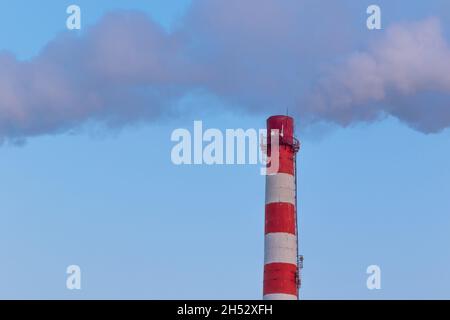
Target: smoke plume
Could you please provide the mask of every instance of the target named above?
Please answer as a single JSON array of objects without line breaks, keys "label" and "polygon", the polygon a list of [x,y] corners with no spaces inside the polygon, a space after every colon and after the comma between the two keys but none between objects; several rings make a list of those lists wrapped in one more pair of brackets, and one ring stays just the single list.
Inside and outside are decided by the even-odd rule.
[{"label": "smoke plume", "polygon": [[388,115],[394,116],[414,128],[426,133],[438,132],[450,125],[450,47],[443,36],[440,24],[437,19],[430,19],[415,23],[407,23],[394,26],[388,29],[385,36],[373,44],[368,51],[353,53],[348,59],[338,66],[333,67],[320,80],[309,100],[308,106],[304,112],[317,120],[329,120],[345,126],[358,121],[372,121]]},{"label": "smoke plume", "polygon": [[[99,123],[111,127],[119,127],[139,122],[150,122],[177,112],[177,103],[190,92],[205,92],[218,97],[237,110],[248,112],[285,112],[286,107],[306,124],[318,121],[328,121],[345,126],[362,121],[372,121],[391,115],[422,132],[438,132],[450,125],[450,47],[444,36],[438,19],[430,19],[414,23],[395,25],[385,30],[382,37],[363,51],[354,51],[356,38],[352,33],[352,25],[345,22],[345,7],[327,2],[326,10],[318,10],[316,1],[245,0],[200,0],[195,2],[173,30],[169,32],[142,13],[131,11],[120,11],[107,14],[96,24],[78,36],[68,31],[61,34],[47,44],[37,56],[26,61],[18,60],[11,52],[0,52],[0,141],[22,139],[37,135],[63,133],[89,122]],[[337,64],[335,57],[347,57]],[[334,29],[339,18],[339,33]]]}]

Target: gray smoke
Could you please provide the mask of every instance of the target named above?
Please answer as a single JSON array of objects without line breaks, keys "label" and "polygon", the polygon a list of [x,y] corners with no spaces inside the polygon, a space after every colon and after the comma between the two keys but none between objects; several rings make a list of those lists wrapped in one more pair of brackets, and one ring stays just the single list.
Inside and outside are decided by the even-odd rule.
[{"label": "gray smoke", "polygon": [[[450,51],[437,19],[393,26],[386,31],[384,36],[367,50],[350,54],[346,60],[323,72],[322,67],[337,56],[343,56],[356,46],[351,23],[346,23],[346,10],[341,5],[326,3],[326,10],[318,10],[317,1],[307,0],[290,1],[268,0],[197,0],[192,6],[173,32],[169,32],[140,12],[121,11],[108,14],[81,36],[68,32],[63,33],[47,44],[37,56],[27,61],[20,61],[8,52],[0,52],[0,141],[21,139],[36,135],[62,133],[89,122],[98,123],[110,127],[119,127],[140,122],[151,122],[165,116],[178,114],[177,103],[190,92],[204,92],[215,95],[237,110],[268,113],[290,111],[298,115],[305,125],[319,121],[330,121],[344,126],[361,121],[371,121],[391,115],[424,132],[436,132],[450,125]],[[334,29],[339,20],[339,33]]]},{"label": "gray smoke", "polygon": [[303,113],[318,120],[329,120],[345,126],[360,121],[372,121],[388,115],[393,116],[405,122],[418,130],[428,133],[440,131],[450,125],[450,47],[444,38],[440,24],[437,19],[429,19],[421,22],[400,24],[388,29],[384,37],[372,45],[368,51],[353,53],[345,62],[332,68],[322,77],[310,98],[308,107]]}]

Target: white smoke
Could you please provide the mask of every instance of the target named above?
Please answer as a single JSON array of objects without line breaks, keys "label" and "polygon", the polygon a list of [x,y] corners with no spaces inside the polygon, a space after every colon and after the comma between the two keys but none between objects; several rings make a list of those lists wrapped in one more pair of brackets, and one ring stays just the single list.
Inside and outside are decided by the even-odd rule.
[{"label": "white smoke", "polygon": [[400,24],[390,27],[384,36],[367,51],[354,53],[343,63],[333,68],[321,78],[309,101],[310,103],[304,113],[318,120],[329,120],[345,126],[360,121],[372,121],[387,115],[393,116],[413,127],[424,132],[438,132],[450,125],[450,46],[443,36],[442,29],[438,19],[433,18],[421,22]]},{"label": "white smoke", "polygon": [[[38,55],[28,61],[20,61],[8,52],[0,52],[0,140],[16,140],[38,135],[62,133],[88,122],[94,122],[116,127],[142,122],[154,121],[168,114],[177,114],[177,104],[183,97],[196,90],[208,92],[225,101],[232,110],[267,113],[284,112],[287,108],[298,116],[304,125],[318,121],[333,122],[344,126],[361,121],[372,121],[391,115],[424,132],[438,132],[450,125],[450,49],[437,18],[414,23],[394,25],[386,30],[384,36],[367,50],[354,52],[355,38],[350,24],[346,24],[346,8],[337,3],[319,0],[280,1],[276,0],[199,0],[194,2],[175,30],[169,33],[142,13],[123,11],[108,14],[80,37],[65,32],[48,43]],[[334,57],[347,55],[348,59],[322,74],[321,67]],[[338,22],[340,27],[337,33],[335,27]],[[322,6],[327,10],[316,10]]]}]

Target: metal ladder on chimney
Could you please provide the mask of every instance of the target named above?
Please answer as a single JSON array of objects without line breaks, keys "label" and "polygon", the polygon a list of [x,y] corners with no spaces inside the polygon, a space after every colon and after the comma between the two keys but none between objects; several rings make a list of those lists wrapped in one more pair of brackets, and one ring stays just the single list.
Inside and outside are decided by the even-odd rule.
[{"label": "metal ladder on chimney", "polygon": [[294,172],[295,194],[295,221],[296,233],[297,255],[297,267],[296,278],[297,288],[298,292],[301,286],[301,271],[303,268],[303,263],[304,259],[303,255],[299,255],[299,242],[298,225],[297,202],[297,152],[299,151],[300,147],[300,142],[296,139],[294,137],[294,142],[292,148],[293,146],[295,154],[294,157]]}]

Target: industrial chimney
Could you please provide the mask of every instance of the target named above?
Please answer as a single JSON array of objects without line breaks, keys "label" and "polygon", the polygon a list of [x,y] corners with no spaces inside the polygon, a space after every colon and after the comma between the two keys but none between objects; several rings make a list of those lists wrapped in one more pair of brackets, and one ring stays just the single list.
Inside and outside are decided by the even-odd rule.
[{"label": "industrial chimney", "polygon": [[[298,300],[298,290],[300,286],[300,270],[302,259],[298,254],[297,210],[296,187],[296,154],[299,149],[299,142],[294,136],[294,122],[292,117],[278,115],[267,118],[267,157],[275,157],[267,164],[268,168],[277,161],[277,171],[266,174],[265,213],[265,241],[264,270],[263,299],[272,300]],[[278,145],[279,152],[275,152],[274,148]],[[274,143],[274,138],[278,138],[278,144]],[[279,133],[274,135],[274,131]]]}]

